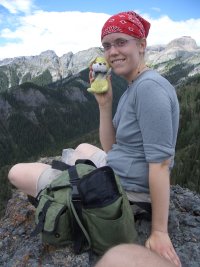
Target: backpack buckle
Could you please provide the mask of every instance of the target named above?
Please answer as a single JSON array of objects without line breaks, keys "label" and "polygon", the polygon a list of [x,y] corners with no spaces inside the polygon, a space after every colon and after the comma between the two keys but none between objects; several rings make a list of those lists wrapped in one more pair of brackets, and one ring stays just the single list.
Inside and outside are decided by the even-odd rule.
[{"label": "backpack buckle", "polygon": [[78,190],[77,185],[73,185],[72,188],[72,201],[75,202],[81,202],[80,194],[79,194]]}]

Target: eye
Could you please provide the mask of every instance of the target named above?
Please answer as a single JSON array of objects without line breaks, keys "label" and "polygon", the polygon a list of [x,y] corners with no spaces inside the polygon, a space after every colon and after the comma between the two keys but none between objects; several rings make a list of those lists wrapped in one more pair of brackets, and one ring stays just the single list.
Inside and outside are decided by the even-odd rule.
[{"label": "eye", "polygon": [[116,45],[120,47],[124,46],[127,42],[127,40],[123,39],[120,39],[116,40]]},{"label": "eye", "polygon": [[103,43],[102,45],[105,50],[107,50],[111,48],[111,44],[109,43]]}]

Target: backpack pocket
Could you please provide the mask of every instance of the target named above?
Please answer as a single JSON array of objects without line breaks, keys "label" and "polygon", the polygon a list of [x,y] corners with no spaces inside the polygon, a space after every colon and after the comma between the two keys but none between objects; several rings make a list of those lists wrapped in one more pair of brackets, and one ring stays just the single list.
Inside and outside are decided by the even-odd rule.
[{"label": "backpack pocket", "polygon": [[69,211],[66,205],[56,202],[50,197],[44,196],[42,196],[40,200],[39,205],[36,210],[36,220],[37,228],[39,228],[42,236],[42,241],[49,244],[56,245],[65,245],[72,241],[72,230]]},{"label": "backpack pocket", "polygon": [[81,179],[80,180],[78,185],[78,189],[81,199],[84,208],[92,208],[103,207],[108,205],[116,201],[121,195],[121,194],[118,189],[118,188],[113,170],[108,166],[103,166],[105,167],[98,168],[86,175]]},{"label": "backpack pocket", "polygon": [[102,208],[87,209],[83,209],[83,219],[91,239],[92,249],[98,254],[102,254],[109,248],[115,245],[122,243],[132,243],[136,241],[136,233],[134,225],[133,215],[127,210],[126,202],[121,195],[114,203]]},{"label": "backpack pocket", "polygon": [[91,248],[98,254],[103,254],[108,248],[121,243],[133,243],[136,239],[136,234],[133,214],[127,198],[120,184],[116,180],[113,170],[110,167],[106,166],[95,170],[88,175],[86,175],[80,180],[78,188],[83,205],[82,211],[83,221],[91,240]]}]

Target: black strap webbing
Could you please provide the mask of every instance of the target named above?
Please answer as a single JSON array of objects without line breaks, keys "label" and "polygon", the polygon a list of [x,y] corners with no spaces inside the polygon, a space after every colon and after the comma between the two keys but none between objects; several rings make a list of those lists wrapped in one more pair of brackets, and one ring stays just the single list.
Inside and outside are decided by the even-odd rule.
[{"label": "black strap webbing", "polygon": [[42,210],[39,214],[38,218],[39,220],[37,225],[33,232],[32,231],[31,236],[34,236],[42,232],[44,228],[44,224],[47,211],[51,204],[51,202],[49,199],[45,204]]},{"label": "black strap webbing", "polygon": [[75,165],[71,166],[68,170],[69,176],[70,178],[70,182],[73,184],[77,184],[79,180],[80,179]]},{"label": "black strap webbing", "polygon": [[[72,202],[73,204],[80,221],[83,222],[82,211],[82,204],[79,193],[77,187],[77,185],[80,179],[76,168],[76,165],[72,165],[68,170],[69,175],[70,179],[70,183],[71,183],[73,187],[72,192]],[[73,217],[73,230],[74,248],[74,252],[77,254],[79,254],[84,245],[85,243],[86,245],[87,240],[84,234],[75,217]]]},{"label": "black strap webbing", "polygon": [[69,169],[71,166],[61,161],[53,160],[51,165],[53,169],[61,170],[62,171]]},{"label": "black strap webbing", "polygon": [[[84,245],[85,243],[86,245],[87,240],[84,234],[75,217],[73,217],[73,234],[74,246],[74,250],[75,254],[79,254],[81,251]],[[80,201],[76,201],[72,199],[73,204],[77,214],[81,222],[83,221],[82,212],[82,205]]]}]

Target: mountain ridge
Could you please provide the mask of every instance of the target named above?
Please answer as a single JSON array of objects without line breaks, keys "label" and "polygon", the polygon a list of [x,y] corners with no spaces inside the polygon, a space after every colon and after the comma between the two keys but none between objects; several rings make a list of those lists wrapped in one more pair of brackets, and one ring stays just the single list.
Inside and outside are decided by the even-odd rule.
[{"label": "mountain ridge", "polygon": [[[71,51],[59,57],[51,50],[43,51],[40,55],[2,59],[0,62],[0,77],[2,81],[0,83],[0,91],[7,89],[25,82],[31,82],[38,83],[37,78],[41,80],[41,76],[45,76],[46,80],[44,84],[47,84],[61,80],[76,74],[89,67],[91,60],[97,56],[102,56],[103,54],[101,47],[94,47],[86,50],[80,51],[74,54]],[[197,45],[195,40],[188,36],[182,36],[184,37],[176,38],[166,45],[147,46],[146,57],[147,65],[154,66],[158,65],[158,69],[162,74],[163,66],[167,61],[179,58],[183,62],[188,65],[193,64],[194,66],[194,71],[188,75],[194,75],[199,72],[200,56],[200,49]]]}]

